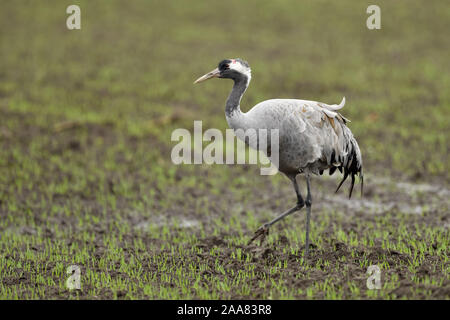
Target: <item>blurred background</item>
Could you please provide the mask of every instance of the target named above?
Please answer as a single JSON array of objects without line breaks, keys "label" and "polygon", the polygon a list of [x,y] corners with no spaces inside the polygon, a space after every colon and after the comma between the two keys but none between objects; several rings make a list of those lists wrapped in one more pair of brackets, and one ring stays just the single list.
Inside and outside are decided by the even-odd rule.
[{"label": "blurred background", "polygon": [[[204,121],[203,126],[225,129],[224,104],[232,83],[213,81],[194,87],[191,81],[213,68],[224,58],[241,57],[249,62],[253,71],[253,81],[242,102],[242,109],[246,111],[258,102],[271,98],[296,98],[337,103],[346,95],[348,101],[343,114],[353,121],[350,126],[361,145],[367,173],[376,172],[412,179],[437,179],[448,183],[449,71],[449,7],[440,1],[380,1],[382,30],[368,30],[366,24],[368,2],[283,1],[264,1],[192,1],[186,2],[132,1],[126,4],[120,1],[61,1],[45,2],[23,1],[2,4],[1,17],[0,90],[2,162],[12,158],[13,168],[26,170],[23,163],[54,155],[55,150],[59,150],[58,158],[73,162],[79,157],[84,169],[97,168],[107,160],[111,139],[120,139],[126,146],[124,152],[136,147],[131,163],[147,171],[156,166],[172,168],[167,152],[171,148],[170,133],[176,127],[192,128],[194,119]],[[82,29],[70,31],[66,28],[66,6],[77,3],[81,8]],[[52,134],[53,125],[72,120],[84,128],[70,132],[70,143],[67,149],[65,133]],[[4,183],[10,182],[12,171],[2,165]],[[57,167],[50,167],[39,174],[57,176]],[[116,173],[132,169],[128,164]],[[50,160],[41,166],[53,166]],[[124,142],[133,138],[132,146]],[[44,184],[45,178],[36,180]]]},{"label": "blurred background", "polygon": [[[361,147],[367,180],[368,198],[376,193],[370,182],[378,178],[446,186],[449,181],[450,77],[449,52],[450,8],[445,1],[375,1],[381,8],[381,30],[368,30],[366,9],[374,1],[187,1],[4,1],[0,6],[0,229],[6,230],[15,226],[31,226],[18,234],[32,236],[3,242],[3,248],[34,243],[41,235],[61,240],[86,223],[99,229],[122,223],[138,224],[140,219],[172,215],[197,216],[205,212],[221,216],[237,203],[254,208],[265,207],[269,212],[282,210],[284,205],[295,200],[287,179],[279,175],[272,177],[259,176],[259,166],[186,165],[174,166],[170,159],[172,131],[177,128],[193,129],[193,120],[203,120],[203,128],[227,129],[223,108],[232,82],[216,80],[193,86],[193,81],[216,66],[221,59],[238,57],[248,61],[252,69],[252,81],[241,103],[241,108],[246,111],[259,102],[271,98],[294,98],[338,104],[344,95],[348,99],[342,114],[352,121],[349,125]],[[68,30],[66,8],[73,3],[81,7],[81,30]],[[321,179],[313,183],[321,191]],[[323,190],[318,196],[319,201],[327,195]]]}]

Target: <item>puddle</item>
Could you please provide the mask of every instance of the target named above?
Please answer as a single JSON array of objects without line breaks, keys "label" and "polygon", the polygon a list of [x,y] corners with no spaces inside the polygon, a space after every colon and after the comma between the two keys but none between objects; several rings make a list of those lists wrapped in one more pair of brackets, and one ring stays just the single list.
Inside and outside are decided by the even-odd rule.
[{"label": "puddle", "polygon": [[[435,185],[424,183],[398,182],[386,177],[368,176],[365,180],[365,185],[371,188],[372,195],[361,198],[356,194],[350,199],[348,199],[345,192],[337,194],[324,192],[321,197],[325,203],[333,203],[329,206],[338,206],[342,209],[378,214],[394,210],[406,213],[415,214],[421,214],[425,211],[429,211],[433,210],[440,211],[444,210],[450,206],[450,189],[440,185]],[[325,177],[325,181],[337,183],[340,177]],[[428,204],[423,200],[429,197]]]},{"label": "puddle", "polygon": [[440,185],[432,185],[424,183],[397,182],[388,178],[372,177],[371,182],[377,185],[394,185],[398,190],[410,195],[414,195],[418,193],[431,193],[434,197],[438,196],[439,197],[446,198],[450,196],[450,190]]},{"label": "puddle", "polygon": [[165,226],[181,228],[183,229],[188,228],[194,228],[200,225],[200,221],[192,219],[168,219],[157,217],[152,221],[142,221],[133,226],[135,230],[139,230],[148,231],[150,225],[155,225],[159,227]]},{"label": "puddle", "polygon": [[423,210],[422,206],[418,205],[412,206],[395,202],[376,202],[364,199],[349,199],[333,195],[333,196],[327,198],[327,200],[341,205],[345,206],[348,210],[369,212],[377,214],[382,213],[396,209],[402,212],[406,213],[417,214],[421,214]]}]

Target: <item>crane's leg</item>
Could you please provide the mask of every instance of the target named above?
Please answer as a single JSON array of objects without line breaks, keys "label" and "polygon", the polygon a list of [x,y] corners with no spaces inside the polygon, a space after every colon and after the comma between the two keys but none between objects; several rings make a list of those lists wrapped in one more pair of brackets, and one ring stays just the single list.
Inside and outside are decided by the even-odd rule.
[{"label": "crane's leg", "polygon": [[281,220],[287,216],[295,212],[300,210],[304,207],[305,203],[299,191],[298,185],[295,176],[288,176],[288,177],[293,183],[294,188],[297,196],[297,202],[296,206],[293,207],[280,215],[271,221],[265,224],[258,229],[253,237],[249,242],[248,244],[250,244],[256,239],[260,237],[261,237],[261,243],[263,242],[265,238],[269,231],[270,226]]},{"label": "crane's leg", "polygon": [[305,203],[306,205],[307,220],[306,223],[306,241],[305,257],[308,258],[309,250],[309,238],[310,226],[311,208],[312,200],[310,188],[310,175],[306,173],[307,191],[307,195]]}]

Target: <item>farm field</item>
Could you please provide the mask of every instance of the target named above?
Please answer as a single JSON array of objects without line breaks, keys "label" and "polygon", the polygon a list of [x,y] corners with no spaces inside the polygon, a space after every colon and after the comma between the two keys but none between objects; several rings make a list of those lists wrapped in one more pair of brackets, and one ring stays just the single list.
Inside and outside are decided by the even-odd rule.
[{"label": "farm field", "polygon": [[[165,2],[137,1],[91,1],[2,2],[0,22],[0,299],[450,299],[450,172],[449,167],[450,97],[449,50],[450,8],[444,1],[380,1],[382,30],[367,30],[367,1],[195,1]],[[341,113],[352,121],[349,125],[361,148],[365,171],[364,195],[361,199],[357,183],[352,200],[347,197],[348,182],[335,194],[341,174],[314,176],[310,258],[304,259],[305,211],[297,212],[274,226],[265,242],[246,245],[258,227],[295,204],[296,199],[289,180],[282,175],[262,176],[258,165],[174,165],[171,160],[173,130],[180,128],[193,129],[194,120],[203,120],[203,128],[227,129],[223,107],[232,83],[215,79],[195,86],[192,81],[214,68],[221,59],[239,57],[247,60],[252,68],[252,81],[240,105],[245,112],[260,101],[273,98],[294,98],[338,104],[344,95],[348,101]],[[66,29],[66,7],[75,3],[81,7],[82,30]],[[367,268],[376,264],[381,270],[381,289],[367,289]],[[67,289],[68,266],[79,265],[81,289]],[[301,176],[297,179],[305,196],[305,181]]]}]

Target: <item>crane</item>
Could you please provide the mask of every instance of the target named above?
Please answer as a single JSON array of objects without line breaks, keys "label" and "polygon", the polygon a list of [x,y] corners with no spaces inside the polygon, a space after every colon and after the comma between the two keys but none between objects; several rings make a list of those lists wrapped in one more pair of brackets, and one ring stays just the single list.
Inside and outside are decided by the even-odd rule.
[{"label": "crane", "polygon": [[[243,60],[238,58],[222,60],[215,69],[197,79],[194,83],[198,83],[214,78],[230,79],[234,81],[234,85],[226,102],[225,111],[226,119],[230,127],[235,130],[260,129],[270,130],[275,129],[279,130],[279,147],[278,170],[288,177],[292,182],[297,198],[296,205],[257,229],[249,244],[260,237],[262,242],[268,233],[271,226],[289,215],[306,207],[306,224],[305,257],[309,255],[309,237],[312,200],[310,179],[312,174],[323,174],[324,170],[328,170],[331,176],[337,169],[344,175],[336,190],[336,193],[347,178],[351,176],[351,184],[349,190],[350,199],[355,181],[355,176],[359,176],[361,183],[361,197],[363,193],[363,170],[361,153],[357,142],[347,125],[349,120],[336,111],[343,108],[345,103],[345,96],[339,105],[330,105],[314,101],[293,99],[271,99],[259,103],[246,113],[242,112],[240,108],[240,102],[242,97],[249,85],[251,78],[251,70],[249,64]],[[307,195],[305,200],[300,193],[296,178],[298,174],[304,174],[306,179]]]}]

